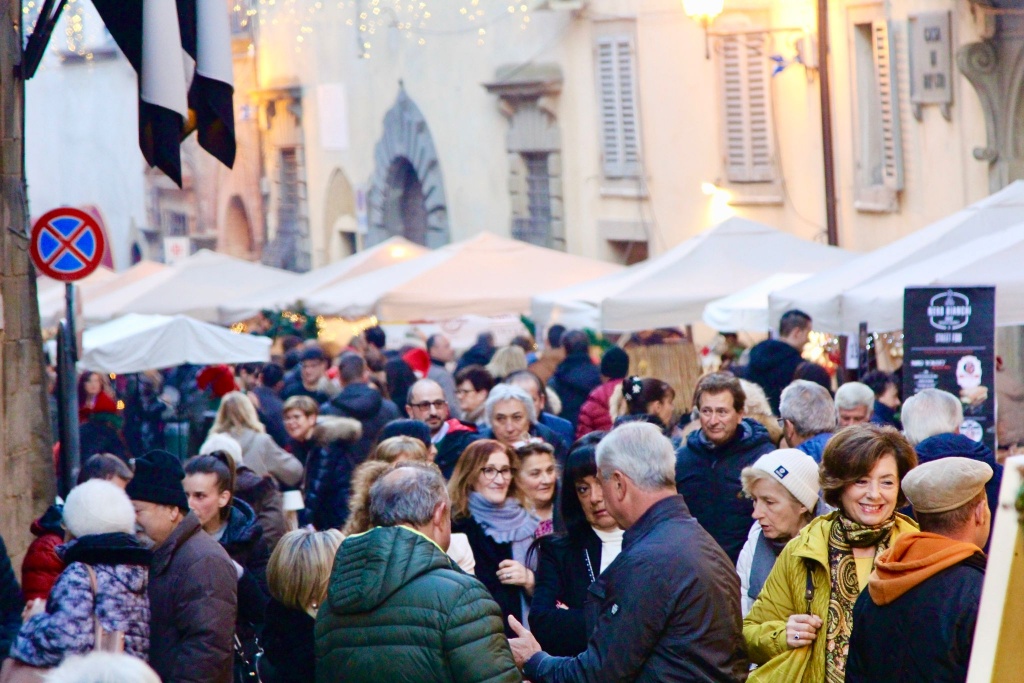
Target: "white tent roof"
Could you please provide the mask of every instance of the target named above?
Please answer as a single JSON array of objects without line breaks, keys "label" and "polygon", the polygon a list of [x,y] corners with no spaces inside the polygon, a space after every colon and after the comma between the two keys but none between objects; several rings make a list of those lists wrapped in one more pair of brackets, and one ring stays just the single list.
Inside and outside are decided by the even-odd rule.
[{"label": "white tent roof", "polygon": [[92,301],[86,312],[86,320],[105,320],[127,313],[158,314],[170,315],[181,314],[210,322],[218,320],[217,306],[229,300],[274,286],[283,287],[294,281],[299,276],[289,272],[206,250],[201,250],[167,269]]},{"label": "white tent roof", "polygon": [[544,248],[483,232],[474,237],[440,248],[418,258],[345,281],[319,291],[306,301],[308,311],[316,314],[355,317],[373,314],[385,321],[449,320],[465,315],[493,315],[528,312],[531,295],[617,272],[621,266]]},{"label": "white tent roof", "polygon": [[740,290],[778,272],[797,272],[834,267],[854,257],[852,253],[806,240],[759,223],[735,216],[699,234],[657,257],[631,267],[621,273],[536,297],[532,309],[538,328],[557,322],[619,332],[682,325],[699,321],[707,303]]},{"label": "white tent roof", "polygon": [[298,276],[295,281],[282,287],[273,287],[228,302],[218,307],[221,322],[228,323],[249,318],[266,309],[281,310],[305,301],[316,292],[347,279],[355,277],[424,255],[430,250],[399,236],[394,236],[370,248],[356,253],[348,257]]},{"label": "white tent roof", "polygon": [[201,365],[269,361],[271,342],[270,338],[234,333],[222,327],[198,321],[182,315],[173,316],[129,314],[118,319],[86,331],[83,335],[83,354],[79,364],[85,369],[107,373],[129,373],[176,366],[186,363]]},{"label": "white tent roof", "polygon": [[1016,226],[963,244],[957,248],[879,276],[847,292],[843,298],[843,307],[850,315],[867,322],[871,331],[889,331],[903,328],[904,288],[911,286],[951,285],[955,287],[995,285],[996,289],[996,323],[1002,326],[1024,324],[1024,271],[1020,268],[1024,260],[1024,222]]},{"label": "white tent roof", "polygon": [[860,322],[864,321],[860,309],[846,309],[845,292],[905,266],[926,260],[947,250],[962,252],[964,245],[971,240],[993,234],[1018,223],[1024,218],[1024,181],[1016,181],[1000,191],[912,234],[838,267],[825,270],[801,283],[772,293],[769,298],[771,319],[777,320],[787,309],[798,308],[812,316],[815,329],[836,334],[857,335]]},{"label": "white tent roof", "polygon": [[794,284],[810,277],[811,273],[778,273],[730,295],[710,302],[705,306],[702,317],[704,323],[715,330],[728,331],[762,331],[771,329],[775,326],[768,313],[768,297],[771,292]]},{"label": "white tent roof", "polygon": [[[131,287],[142,280],[165,270],[168,266],[151,261],[141,261],[123,272],[117,273],[103,269],[98,270],[88,277],[76,283],[76,296],[81,300],[83,316],[89,321],[89,303],[101,297],[122,289]],[[38,298],[41,323],[44,328],[52,326],[65,316],[64,287],[59,287],[40,292]],[[101,278],[94,277],[103,271],[107,271]]]}]

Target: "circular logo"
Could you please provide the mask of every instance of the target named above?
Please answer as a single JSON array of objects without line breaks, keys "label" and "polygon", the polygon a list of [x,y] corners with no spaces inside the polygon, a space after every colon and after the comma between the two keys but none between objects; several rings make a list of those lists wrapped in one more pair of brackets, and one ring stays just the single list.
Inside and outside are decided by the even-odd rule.
[{"label": "circular logo", "polygon": [[30,238],[30,254],[36,266],[43,274],[60,281],[69,282],[81,279],[93,272],[101,263],[105,249],[105,237],[101,228],[94,218],[81,210],[68,207],[63,207],[48,212],[38,219],[33,226]]},{"label": "circular logo", "polygon": [[967,419],[960,425],[960,433],[964,436],[976,442],[981,442],[983,438],[983,427],[975,420],[971,419]]},{"label": "circular logo", "polygon": [[944,331],[951,331],[961,329],[968,325],[971,313],[970,301],[966,295],[952,290],[948,290],[943,293],[934,296],[930,299],[928,309],[929,322],[934,328]]}]

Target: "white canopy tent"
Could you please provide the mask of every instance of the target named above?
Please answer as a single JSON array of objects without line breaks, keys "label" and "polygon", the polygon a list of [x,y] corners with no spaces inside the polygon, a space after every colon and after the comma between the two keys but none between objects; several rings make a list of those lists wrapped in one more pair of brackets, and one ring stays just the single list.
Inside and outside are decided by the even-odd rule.
[{"label": "white canopy tent", "polygon": [[283,287],[293,282],[299,276],[293,273],[206,250],[202,250],[160,272],[90,302],[85,311],[86,321],[103,321],[128,313],[175,315],[180,314],[211,322],[218,321],[217,306],[226,301],[270,287]]},{"label": "white canopy tent", "polygon": [[445,246],[412,260],[344,281],[319,291],[305,302],[310,313],[351,317],[373,315],[388,322],[450,320],[466,315],[486,316],[529,312],[531,295],[621,271],[621,266],[569,254],[482,232],[472,238]]},{"label": "white canopy tent", "polygon": [[290,284],[268,288],[251,295],[246,295],[218,306],[221,323],[230,323],[253,317],[262,310],[283,310],[306,300],[319,291],[350,278],[355,277],[422,256],[430,251],[426,248],[399,236],[394,236],[376,245],[333,263],[300,275]]},{"label": "white canopy tent", "polygon": [[776,321],[771,320],[768,313],[768,297],[771,292],[794,284],[810,277],[812,273],[778,273],[730,295],[710,302],[705,306],[702,317],[704,323],[713,329],[723,331],[764,331],[775,327]]},{"label": "white canopy tent", "polygon": [[822,271],[817,275],[795,285],[772,293],[769,298],[771,319],[777,319],[786,310],[797,308],[811,315],[816,330],[837,334],[856,335],[863,319],[863,309],[847,307],[847,292],[909,265],[922,262],[948,250],[966,257],[965,245],[972,240],[995,234],[1024,220],[1024,181],[1016,181],[1000,191],[912,234],[842,265]]},{"label": "white canopy tent", "polygon": [[981,286],[994,285],[996,289],[996,321],[998,326],[1024,325],[1024,270],[1020,267],[1024,260],[1024,222],[1011,228],[962,244],[957,248],[879,276],[847,292],[843,299],[844,310],[851,316],[868,323],[869,330],[880,332],[903,329],[904,288],[911,286]]},{"label": "white canopy tent", "polygon": [[83,332],[83,355],[78,364],[85,369],[107,373],[130,373],[176,366],[187,363],[199,365],[269,361],[272,341],[268,338],[234,333],[227,329],[180,315],[174,316],[130,314]]},{"label": "white canopy tent", "polygon": [[699,321],[707,304],[780,272],[806,272],[835,267],[853,258],[852,253],[803,239],[768,226],[738,217],[734,217],[699,234],[657,257],[631,267],[620,273],[535,297],[533,301],[533,315],[539,329],[556,322],[615,332],[624,332],[662,327],[674,327]]},{"label": "white canopy tent", "polygon": [[[133,287],[141,281],[166,269],[164,264],[144,260],[118,274],[104,269],[98,270],[88,277],[76,283],[76,294],[87,322],[89,321],[88,310],[90,302],[113,292]],[[65,314],[64,287],[51,288],[39,293],[38,299],[42,327],[50,327],[56,324]],[[102,277],[93,279],[97,274],[104,271],[108,272]]]}]

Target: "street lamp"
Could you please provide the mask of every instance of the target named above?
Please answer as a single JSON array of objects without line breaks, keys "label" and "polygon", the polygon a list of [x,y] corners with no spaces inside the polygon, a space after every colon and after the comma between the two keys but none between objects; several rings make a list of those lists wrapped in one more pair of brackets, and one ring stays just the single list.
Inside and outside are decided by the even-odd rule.
[{"label": "street lamp", "polygon": [[722,13],[724,6],[724,0],[681,0],[685,14],[690,18],[700,23],[704,30],[706,59],[710,59],[709,40],[709,27],[716,17]]}]

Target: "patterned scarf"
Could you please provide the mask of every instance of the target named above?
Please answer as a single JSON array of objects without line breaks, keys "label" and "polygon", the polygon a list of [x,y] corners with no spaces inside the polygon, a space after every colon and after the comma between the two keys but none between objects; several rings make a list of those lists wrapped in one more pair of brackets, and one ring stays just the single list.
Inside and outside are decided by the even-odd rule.
[{"label": "patterned scarf", "polygon": [[860,592],[860,588],[852,548],[875,547],[875,557],[889,546],[896,519],[895,514],[885,522],[876,526],[863,526],[849,519],[841,513],[831,527],[828,542],[828,552],[830,575],[830,597],[827,624],[825,663],[825,683],[843,683],[845,679],[845,670],[853,619],[853,608]]}]

